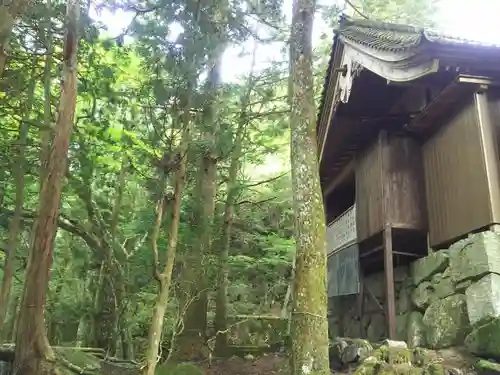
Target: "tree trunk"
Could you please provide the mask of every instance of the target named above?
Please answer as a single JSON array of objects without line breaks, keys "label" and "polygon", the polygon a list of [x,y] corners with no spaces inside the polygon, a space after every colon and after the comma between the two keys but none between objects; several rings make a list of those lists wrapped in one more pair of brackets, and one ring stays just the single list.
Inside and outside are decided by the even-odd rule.
[{"label": "tree trunk", "polygon": [[76,338],[76,347],[85,347],[86,341],[87,321],[86,323],[85,315],[82,315],[80,318],[77,331]]},{"label": "tree trunk", "polygon": [[29,118],[33,103],[36,84],[36,69],[38,61],[38,57],[34,57],[32,63],[32,67],[30,87],[28,89],[28,96],[24,110],[25,117],[20,124],[19,136],[16,147],[17,155],[17,159],[12,172],[14,176],[16,189],[15,208],[13,217],[11,219],[9,227],[9,235],[7,249],[8,252],[4,266],[4,270],[2,284],[0,290],[0,337],[3,337],[2,333],[11,293],[13,276],[16,256],[19,244],[19,237],[21,230],[22,213],[24,202],[24,176],[25,152],[29,128],[25,121]]},{"label": "tree trunk", "polygon": [[295,276],[295,255],[293,259],[292,269],[285,296],[283,303],[282,308],[281,314],[284,319],[288,316],[288,305],[289,305],[293,290],[293,284]]},{"label": "tree trunk", "polygon": [[15,21],[24,11],[29,2],[28,0],[10,0],[4,5],[0,6],[0,77],[2,76],[6,64],[7,56],[7,48],[10,38]]},{"label": "tree trunk", "polygon": [[38,214],[33,227],[33,240],[28,262],[16,336],[15,359],[14,367],[17,371],[17,375],[38,375],[42,373],[42,364],[44,360],[53,358],[53,353],[47,340],[44,319],[44,310],[52,261],[54,240],[57,230],[57,219],[59,211],[63,183],[67,165],[68,151],[74,118],[76,104],[77,86],[76,62],[78,41],[77,36],[79,12],[79,0],[68,0],[67,7],[67,21],[63,57],[63,76],[58,113],[52,146],[50,150],[47,166],[47,171],[41,184]]},{"label": "tree trunk", "polygon": [[[240,115],[239,122],[234,141],[234,145],[228,174],[227,195],[221,233],[221,253],[219,259],[219,266],[217,286],[216,305],[215,321],[216,335],[215,352],[218,357],[226,357],[228,353],[227,300],[228,286],[229,264],[228,264],[231,241],[232,226],[234,217],[234,207],[238,194],[238,190],[237,175],[241,166],[241,156],[243,139],[247,124],[248,124],[247,111],[251,93],[254,85],[252,74],[251,73],[248,91],[242,101],[242,109]],[[252,71],[255,64],[255,48],[254,50],[252,66]]]},{"label": "tree trunk", "polygon": [[211,250],[213,235],[216,190],[217,166],[218,155],[217,151],[218,123],[215,118],[218,93],[218,87],[220,83],[220,70],[224,48],[219,48],[215,54],[215,62],[210,70],[207,82],[206,91],[209,97],[203,110],[204,137],[207,147],[202,151],[201,162],[197,184],[197,213],[195,219],[197,231],[196,250],[187,256],[182,274],[184,298],[182,302],[185,313],[182,318],[184,329],[178,337],[175,352],[175,359],[185,361],[201,360],[207,357],[206,338],[208,298],[208,284],[204,262],[204,258]]},{"label": "tree trunk", "polygon": [[291,134],[291,164],[295,219],[296,257],[296,268],[293,294],[291,334],[292,344],[291,363],[292,375],[330,375],[328,356],[328,335],[327,312],[325,222],[318,167],[312,65],[312,30],[315,8],[315,0],[294,0],[293,5],[293,12],[290,42],[290,98],[291,110],[290,114]]},{"label": "tree trunk", "polygon": [[3,337],[1,337],[2,341],[6,341],[15,342],[15,337],[16,333],[15,329],[17,325],[17,322],[19,303],[21,295],[16,292],[9,303],[9,310],[7,318],[4,327],[3,332],[2,330]]},{"label": "tree trunk", "polygon": [[170,226],[167,235],[168,238],[166,256],[162,271],[159,270],[159,254],[157,246],[157,242],[163,217],[164,195],[157,203],[156,221],[153,229],[152,242],[154,261],[154,272],[159,285],[159,291],[153,312],[152,323],[149,330],[146,357],[146,361],[143,371],[143,375],[154,375],[157,363],[163,329],[164,317],[168,302],[170,288],[173,268],[175,261],[180,221],[181,205],[181,200],[185,182],[187,151],[190,138],[190,101],[186,100],[184,107],[183,120],[183,134],[180,146],[178,151],[179,161],[175,175],[174,181],[174,195],[171,210],[171,215]]},{"label": "tree trunk", "polygon": [[52,30],[51,32],[52,23],[51,19],[52,13],[52,4],[51,0],[46,0],[47,24],[45,28],[45,43],[47,51],[47,55],[45,56],[44,73],[44,111],[43,116],[45,129],[40,131],[41,144],[40,159],[40,178],[42,182],[44,179],[44,169],[46,166],[50,149],[50,139],[52,120],[51,105],[52,67],[52,55],[53,51],[52,44]]},{"label": "tree trunk", "polygon": [[97,287],[98,291],[96,294],[96,308],[94,320],[95,324],[94,346],[104,349],[109,353],[115,354],[116,348],[116,339],[118,307],[119,299],[118,292],[116,286],[118,283],[122,283],[120,272],[117,270],[117,266],[112,259],[112,249],[103,249],[102,252],[105,257],[101,266],[101,273]]}]

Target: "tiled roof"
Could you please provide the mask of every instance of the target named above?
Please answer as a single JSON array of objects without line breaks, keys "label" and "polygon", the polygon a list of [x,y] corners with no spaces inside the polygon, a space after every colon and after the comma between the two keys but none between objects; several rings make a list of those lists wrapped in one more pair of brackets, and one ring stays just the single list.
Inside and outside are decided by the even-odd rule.
[{"label": "tiled roof", "polygon": [[500,44],[493,44],[481,42],[449,35],[433,30],[412,26],[370,21],[368,20],[353,20],[349,18],[342,19],[337,32],[340,36],[350,41],[379,50],[396,51],[403,50],[416,47],[425,42],[436,43],[446,45],[462,45],[492,47],[500,47]]},{"label": "tiled roof", "polygon": [[342,16],[339,26],[335,32],[329,64],[325,79],[318,115],[318,125],[324,105],[326,91],[332,72],[332,66],[334,55],[335,45],[341,40],[365,47],[373,51],[390,52],[407,52],[410,50],[414,50],[426,44],[428,45],[456,47],[463,47],[500,50],[500,44],[487,43],[471,40],[449,35],[433,30],[414,26],[395,24],[366,20],[352,19],[348,17]]}]

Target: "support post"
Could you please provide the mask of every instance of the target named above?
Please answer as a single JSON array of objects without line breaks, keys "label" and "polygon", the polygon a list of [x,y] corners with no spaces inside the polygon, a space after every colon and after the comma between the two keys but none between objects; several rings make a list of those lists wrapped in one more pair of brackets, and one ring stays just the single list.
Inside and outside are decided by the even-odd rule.
[{"label": "support post", "polygon": [[388,225],[384,231],[384,263],[386,291],[386,316],[388,332],[388,338],[392,340],[396,340],[396,316],[395,301],[394,280],[393,257],[392,228]]},{"label": "support post", "polygon": [[359,338],[364,338],[365,334],[363,325],[364,305],[364,285],[363,272],[360,265],[360,269],[359,278],[360,287],[357,304],[358,303],[359,326]]}]

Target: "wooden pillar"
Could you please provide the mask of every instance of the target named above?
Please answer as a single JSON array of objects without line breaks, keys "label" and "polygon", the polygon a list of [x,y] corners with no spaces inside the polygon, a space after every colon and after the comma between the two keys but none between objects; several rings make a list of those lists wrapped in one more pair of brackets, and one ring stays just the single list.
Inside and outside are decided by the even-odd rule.
[{"label": "wooden pillar", "polygon": [[360,265],[360,268],[359,279],[360,287],[358,297],[358,304],[359,326],[359,338],[363,338],[365,337],[365,333],[363,325],[364,305],[364,285],[363,272]]},{"label": "wooden pillar", "polygon": [[388,338],[392,340],[396,340],[396,315],[395,300],[394,279],[393,256],[392,226],[387,226],[384,231],[384,267],[385,273],[386,295],[386,317],[388,332]]}]

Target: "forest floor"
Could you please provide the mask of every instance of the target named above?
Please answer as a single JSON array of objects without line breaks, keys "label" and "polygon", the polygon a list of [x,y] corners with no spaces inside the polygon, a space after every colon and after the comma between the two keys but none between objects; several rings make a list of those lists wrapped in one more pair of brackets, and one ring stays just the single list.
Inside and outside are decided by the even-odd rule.
[{"label": "forest floor", "polygon": [[251,359],[246,359],[238,357],[235,357],[227,359],[214,359],[210,365],[208,363],[203,367],[206,375],[220,375],[224,374],[231,375],[248,375],[267,374],[274,375],[289,374],[288,367],[288,358],[281,354],[271,354],[264,356]]}]

